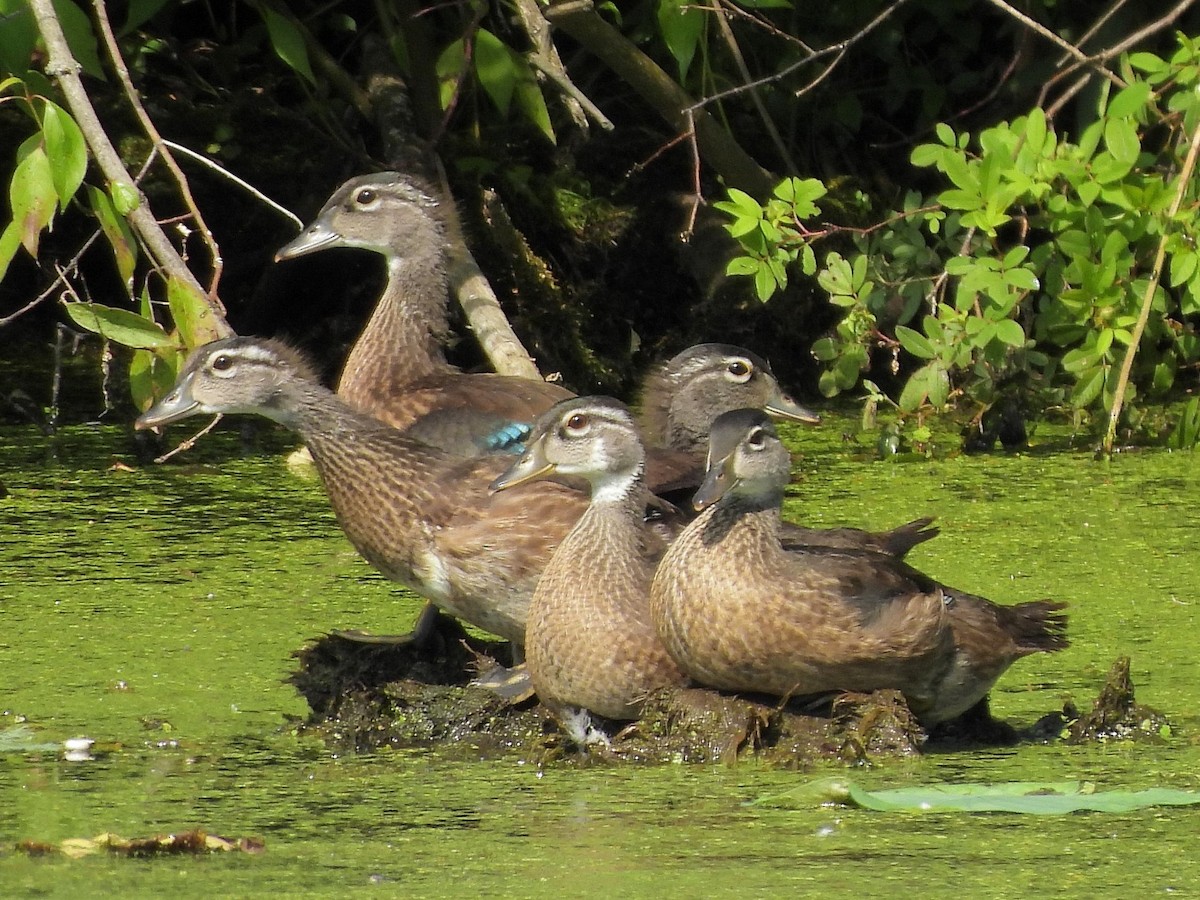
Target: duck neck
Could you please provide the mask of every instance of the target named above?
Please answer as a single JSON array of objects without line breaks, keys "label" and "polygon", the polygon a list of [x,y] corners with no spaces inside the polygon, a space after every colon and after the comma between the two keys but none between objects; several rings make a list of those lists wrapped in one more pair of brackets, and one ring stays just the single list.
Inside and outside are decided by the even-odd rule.
[{"label": "duck neck", "polygon": [[443,247],[439,237],[430,247],[418,254],[388,257],[388,279],[384,290],[364,330],[349,354],[338,387],[338,393],[356,408],[370,410],[372,397],[395,394],[416,380],[454,369],[445,361],[441,343],[449,332],[446,309],[448,287]]},{"label": "duck neck", "polygon": [[781,515],[779,498],[750,498],[728,497],[702,513],[699,518],[702,540],[708,545],[717,545],[729,541],[736,541],[740,552],[746,552],[750,549],[764,557],[782,552],[780,537]]},{"label": "duck neck", "polygon": [[[606,482],[593,486],[591,502],[570,536],[571,543],[579,543],[581,547],[602,547],[613,559],[641,558],[643,545],[642,526],[645,504],[643,484],[640,475],[618,482]],[[577,557],[572,563],[578,565]]]}]

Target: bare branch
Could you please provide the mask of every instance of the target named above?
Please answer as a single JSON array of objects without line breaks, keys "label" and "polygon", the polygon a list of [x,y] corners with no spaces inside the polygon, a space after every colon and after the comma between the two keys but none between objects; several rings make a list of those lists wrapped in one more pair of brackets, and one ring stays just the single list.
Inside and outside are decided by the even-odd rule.
[{"label": "bare branch", "polygon": [[162,144],[200,163],[246,191],[269,207],[292,221],[297,227],[303,229],[305,222],[285,207],[268,197],[252,185],[234,174],[210,158],[174,141],[163,139]]}]

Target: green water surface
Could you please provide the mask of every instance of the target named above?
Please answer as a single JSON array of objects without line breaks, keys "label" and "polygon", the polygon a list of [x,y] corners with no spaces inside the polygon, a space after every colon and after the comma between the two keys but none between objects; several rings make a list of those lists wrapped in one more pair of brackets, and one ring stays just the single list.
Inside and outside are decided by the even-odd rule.
[{"label": "green water surface", "polygon": [[[0,733],[23,722],[47,743],[84,735],[98,742],[94,760],[69,763],[57,751],[0,752],[0,896],[578,896],[778,896],[1067,897],[1189,895],[1200,890],[1200,811],[1185,808],[1033,819],[1004,814],[892,814],[830,808],[800,810],[745,806],[746,802],[835,771],[876,789],[934,781],[1091,780],[1101,789],[1163,786],[1200,791],[1200,664],[1196,660],[1200,567],[1196,552],[1200,479],[1195,454],[1142,451],[1099,464],[1045,428],[1025,453],[877,462],[841,436],[854,427],[849,419],[789,436],[799,451],[789,517],[812,524],[887,528],[921,515],[936,515],[944,533],[913,551],[911,561],[940,580],[1008,603],[1054,596],[1071,602],[1071,649],[1016,663],[991,696],[994,714],[1023,726],[1072,699],[1088,705],[1116,655],[1131,654],[1139,701],[1168,713],[1172,732],[1158,741],[937,752],[853,771],[828,764],[796,771],[767,768],[748,758],[731,767],[547,764],[521,757],[474,761],[429,749],[342,757],[294,730],[307,707],[285,680],[305,639],[334,628],[405,629],[420,603],[374,573],[344,541],[318,484],[291,476],[280,452],[241,455],[235,433],[216,434],[177,465],[137,467],[126,428],[73,426],[50,441],[29,430],[0,429],[0,652]],[[266,852],[149,859],[30,857],[11,849],[18,840],[58,841],[110,832],[133,837],[191,829],[264,839]]]}]

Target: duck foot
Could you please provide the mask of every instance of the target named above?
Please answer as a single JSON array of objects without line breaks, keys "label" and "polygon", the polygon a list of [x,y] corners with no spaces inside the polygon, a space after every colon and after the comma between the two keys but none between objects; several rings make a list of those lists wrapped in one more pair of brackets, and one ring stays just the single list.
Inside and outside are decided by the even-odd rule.
[{"label": "duck foot", "polygon": [[532,698],[535,694],[528,670],[524,662],[507,668],[484,655],[478,655],[476,659],[480,674],[471,680],[470,685],[481,687],[491,691],[512,705],[520,704]]},{"label": "duck foot", "polygon": [[334,637],[353,642],[365,644],[399,646],[410,645],[417,649],[429,649],[431,641],[447,622],[454,622],[449,617],[443,616],[437,606],[428,601],[422,609],[412,630],[408,633],[391,635],[383,634],[376,634],[357,629],[341,629],[333,630],[329,633]]}]

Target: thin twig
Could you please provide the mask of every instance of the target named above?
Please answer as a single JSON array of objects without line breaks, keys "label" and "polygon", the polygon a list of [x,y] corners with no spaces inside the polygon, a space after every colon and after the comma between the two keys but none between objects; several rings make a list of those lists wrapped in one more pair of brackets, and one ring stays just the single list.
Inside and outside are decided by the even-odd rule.
[{"label": "thin twig", "polygon": [[204,155],[185,146],[163,138],[162,144],[204,165],[249,193],[257,199],[290,220],[302,229],[305,223],[297,215],[265,195],[255,187]]},{"label": "thin twig", "polygon": [[1163,220],[1154,263],[1144,293],[1141,311],[1132,333],[1128,347],[1124,356],[1109,415],[1108,427],[1101,447],[1105,455],[1111,455],[1117,426],[1129,380],[1134,359],[1150,315],[1154,297],[1160,282],[1165,260],[1167,243],[1171,235],[1171,225],[1181,206],[1189,185],[1200,148],[1200,125],[1194,130],[1186,159],[1177,177],[1177,188],[1166,216]]},{"label": "thin twig", "polygon": [[[721,91],[694,104],[692,108],[699,108],[728,97],[733,96],[782,79],[793,72],[826,56],[832,55],[836,58],[831,65],[836,66],[849,48],[861,40],[904,5],[908,0],[895,0],[858,32],[842,41],[825,47],[771,75]],[[795,92],[798,97],[812,88],[812,84]],[[830,73],[827,71],[818,76],[818,80],[823,80]]]},{"label": "thin twig", "polygon": [[223,260],[213,235],[192,195],[186,178],[169,151],[163,147],[164,141],[142,103],[124,61],[108,18],[104,0],[93,0],[93,7],[109,60],[122,85],[126,99],[134,111],[142,127],[175,180],[177,188],[187,208],[208,251],[212,267],[212,276],[208,286],[208,297],[218,304],[218,287],[223,268]]},{"label": "thin twig", "polygon": [[[795,174],[799,171],[790,153],[764,103],[758,90],[750,90],[749,97],[757,112],[769,137],[776,146],[776,150],[787,169],[789,174]],[[712,11],[716,19],[720,33],[744,83],[748,83],[753,80],[749,69],[719,0],[713,0]]]},{"label": "thin twig", "polygon": [[527,56],[528,61],[540,72],[565,96],[576,102],[581,110],[605,131],[614,131],[615,125],[577,85],[562,70],[551,65],[535,52]]},{"label": "thin twig", "polygon": [[196,433],[182,442],[172,450],[154,459],[155,464],[162,464],[176,455],[191,449],[199,439],[208,433],[222,420],[222,414],[217,414],[206,426]]}]

